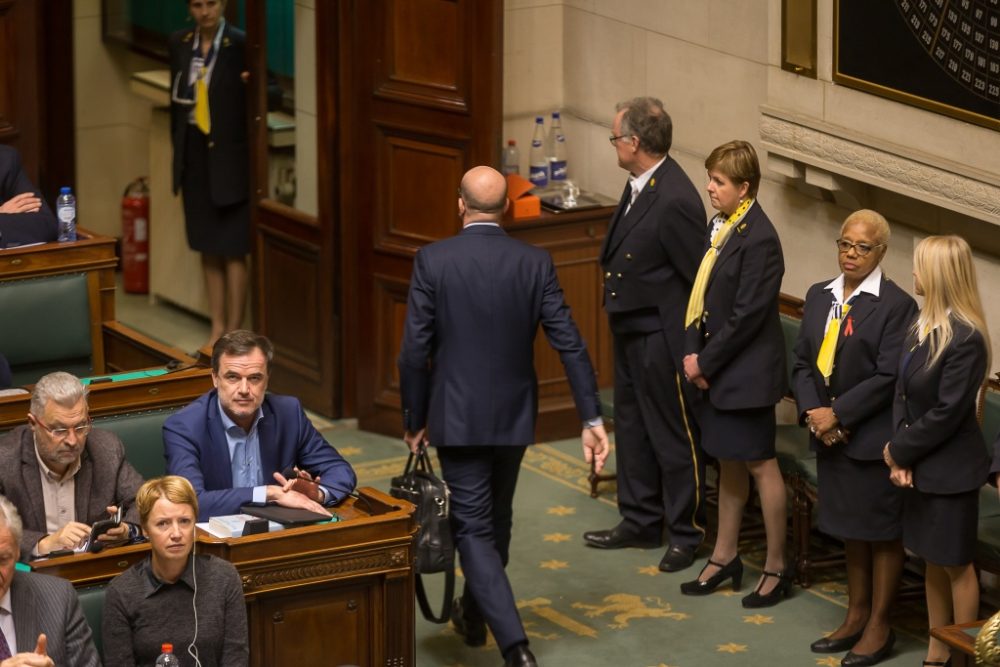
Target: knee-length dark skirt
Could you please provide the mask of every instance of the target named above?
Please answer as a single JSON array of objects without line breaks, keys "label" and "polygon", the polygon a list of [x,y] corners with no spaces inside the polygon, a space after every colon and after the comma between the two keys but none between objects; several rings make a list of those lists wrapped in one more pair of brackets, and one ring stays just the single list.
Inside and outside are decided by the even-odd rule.
[{"label": "knee-length dark skirt", "polygon": [[903,508],[903,542],[905,547],[932,564],[946,566],[964,565],[973,561],[977,540],[979,505],[979,490],[955,494],[936,494],[922,492],[916,489],[905,489]]},{"label": "knee-length dark skirt", "polygon": [[776,423],[774,406],[742,410],[718,410],[703,396],[698,403],[696,412],[701,430],[702,447],[710,455],[717,459],[745,461],[764,460],[775,457],[775,445]]},{"label": "knee-length dark skirt", "polygon": [[822,448],[817,453],[818,487],[818,522],[820,531],[844,539],[868,541],[884,541],[900,539],[902,532],[902,522],[903,490],[892,484],[889,478],[889,469],[882,460],[867,461],[852,459],[836,448]]},{"label": "knee-length dark skirt", "polygon": [[184,165],[181,186],[187,238],[190,248],[200,253],[228,257],[242,257],[250,252],[250,228],[249,199],[227,206],[217,206],[212,201],[210,191],[210,179],[207,140],[206,135],[190,127],[185,135]]}]

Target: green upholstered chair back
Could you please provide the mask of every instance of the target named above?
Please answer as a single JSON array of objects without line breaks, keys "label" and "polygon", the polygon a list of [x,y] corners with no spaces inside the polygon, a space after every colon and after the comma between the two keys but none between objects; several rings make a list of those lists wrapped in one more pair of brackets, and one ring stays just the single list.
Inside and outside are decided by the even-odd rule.
[{"label": "green upholstered chair back", "polygon": [[14,386],[32,384],[47,373],[60,370],[82,377],[92,374],[92,350],[90,309],[87,280],[84,274],[79,273],[20,280],[0,281],[0,310],[4,322],[0,329],[0,349],[11,365]]},{"label": "green upholstered chair back", "polygon": [[794,351],[794,347],[798,337],[801,326],[801,320],[792,317],[782,313],[780,318],[785,346],[787,370],[789,378],[789,386],[791,386],[791,377],[794,366],[796,360]]},{"label": "green upholstered chair back", "polygon": [[981,428],[991,457],[993,453],[993,446],[1000,434],[1000,392],[986,388],[983,408]]},{"label": "green upholstered chair back", "polygon": [[127,460],[146,480],[166,474],[162,429],[163,423],[176,409],[158,410],[128,413],[102,417],[94,419],[94,427],[114,432],[124,443]]},{"label": "green upholstered chair back", "polygon": [[93,638],[98,654],[102,654],[102,620],[105,597],[105,584],[100,585],[78,588],[76,590],[85,618],[92,631]]}]

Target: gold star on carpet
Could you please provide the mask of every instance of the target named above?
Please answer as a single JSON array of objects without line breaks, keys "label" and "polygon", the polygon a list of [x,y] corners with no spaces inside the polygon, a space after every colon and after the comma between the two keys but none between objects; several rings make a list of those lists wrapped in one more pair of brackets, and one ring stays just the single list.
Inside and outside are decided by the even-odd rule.
[{"label": "gold star on carpet", "polygon": [[756,625],[771,624],[773,623],[773,617],[760,614],[744,616],[743,619],[745,623],[754,624]]},{"label": "gold star on carpet", "polygon": [[657,665],[649,666],[652,667],[673,667],[664,663],[660,663]]},{"label": "gold star on carpet", "polygon": [[816,665],[822,667],[838,667],[841,663],[841,659],[831,656],[823,658],[816,658]]},{"label": "gold star on carpet", "polygon": [[543,540],[547,542],[559,543],[568,541],[572,538],[570,534],[562,533],[551,533],[543,535]]},{"label": "gold star on carpet", "polygon": [[714,594],[729,597],[741,595],[743,594],[739,591],[735,591],[731,589],[720,591]]},{"label": "gold star on carpet", "polygon": [[547,510],[547,514],[559,516],[565,516],[575,514],[577,508],[565,506],[560,505],[560,506],[549,507]]},{"label": "gold star on carpet", "polygon": [[717,652],[725,652],[733,654],[747,651],[747,645],[744,645],[732,643],[725,644],[721,644],[717,646]]},{"label": "gold star on carpet", "polygon": [[564,561],[556,560],[551,560],[547,561],[543,561],[539,563],[540,568],[552,570],[565,569],[569,567],[568,562]]},{"label": "gold star on carpet", "polygon": [[359,447],[348,446],[350,447],[343,447],[338,449],[338,451],[343,457],[356,456],[362,454],[363,450]]},{"label": "gold star on carpet", "polygon": [[637,568],[637,572],[644,575],[651,576],[657,576],[659,573],[659,568],[654,565],[649,565],[651,566],[639,567]]},{"label": "gold star on carpet", "polygon": [[845,584],[833,582],[830,582],[823,584],[819,587],[822,592],[830,594],[844,594],[848,591]]}]

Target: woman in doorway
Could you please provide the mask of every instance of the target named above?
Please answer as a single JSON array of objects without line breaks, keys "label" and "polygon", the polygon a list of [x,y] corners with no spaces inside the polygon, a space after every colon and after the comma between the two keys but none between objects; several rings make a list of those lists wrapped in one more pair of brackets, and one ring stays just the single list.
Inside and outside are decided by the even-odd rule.
[{"label": "woman in doorway", "polygon": [[[973,561],[977,542],[979,490],[986,480],[990,464],[984,439],[976,418],[976,397],[989,369],[991,348],[969,244],[959,236],[933,236],[923,239],[914,250],[914,290],[925,300],[904,344],[893,406],[894,434],[882,451],[893,483],[903,488],[903,546],[926,561],[925,582],[929,627],[934,628],[977,620],[979,608],[979,584]],[[924,665],[939,667],[950,663],[948,645],[931,636]]]},{"label": "woman in doorway", "polygon": [[187,0],[188,9],[195,26],[172,34],[169,44],[172,89],[171,106],[174,192],[182,192],[187,237],[190,248],[201,253],[211,320],[210,346],[223,332],[241,328],[246,302],[248,275],[246,256],[250,251],[249,212],[249,146],[247,120],[245,34],[223,20],[227,0]]},{"label": "woman in doorway", "polygon": [[740,527],[751,474],[759,491],[766,532],[767,552],[763,574],[753,592],[741,600],[746,609],[777,605],[791,591],[792,573],[785,563],[786,490],[775,456],[776,404],[787,391],[787,379],[784,344],[778,309],[779,290],[784,270],[782,250],[776,231],[756,199],[761,173],[756,153],[750,142],[732,141],[716,148],[706,160],[709,200],[720,213],[710,222],[707,248],[696,277],[685,317],[687,339],[683,366],[686,378],[701,390],[694,406],[702,432],[702,445],[706,453],[718,459],[720,465],[718,537],[711,556],[698,578],[681,585],[682,594],[705,595],[730,578],[738,590],[744,569],[737,550]]}]

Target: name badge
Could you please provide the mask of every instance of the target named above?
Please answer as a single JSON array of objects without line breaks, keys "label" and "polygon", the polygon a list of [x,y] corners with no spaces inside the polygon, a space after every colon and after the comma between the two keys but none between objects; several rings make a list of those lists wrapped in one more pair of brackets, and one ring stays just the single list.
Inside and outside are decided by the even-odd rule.
[{"label": "name badge", "polygon": [[190,64],[189,73],[188,85],[194,85],[196,81],[200,78],[202,69],[205,67],[205,60],[200,56],[193,56]]}]

